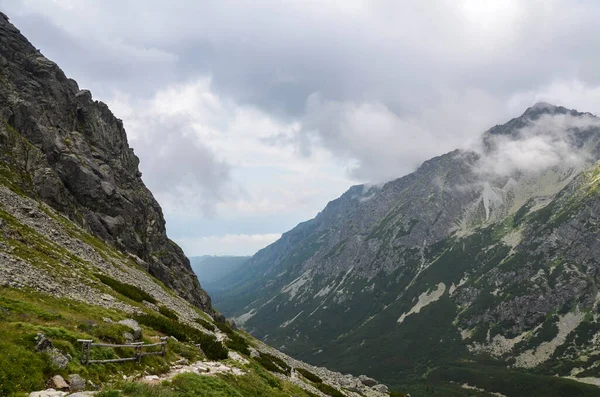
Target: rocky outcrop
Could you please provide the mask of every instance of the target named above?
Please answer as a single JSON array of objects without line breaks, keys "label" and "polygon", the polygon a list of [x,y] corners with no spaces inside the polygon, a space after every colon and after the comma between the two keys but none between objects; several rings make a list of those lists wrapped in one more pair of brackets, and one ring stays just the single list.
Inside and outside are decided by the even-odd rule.
[{"label": "rocky outcrop", "polygon": [[105,104],[94,100],[88,90],[80,90],[75,81],[66,77],[59,67],[34,48],[4,14],[0,14],[0,157],[1,167],[0,178],[6,184],[32,197],[39,198],[98,237],[131,256],[136,263],[189,301],[206,311],[211,311],[210,298],[201,288],[182,250],[167,237],[161,208],[143,182],[138,168],[139,160],[128,144],[127,137],[122,121],[116,118]]}]

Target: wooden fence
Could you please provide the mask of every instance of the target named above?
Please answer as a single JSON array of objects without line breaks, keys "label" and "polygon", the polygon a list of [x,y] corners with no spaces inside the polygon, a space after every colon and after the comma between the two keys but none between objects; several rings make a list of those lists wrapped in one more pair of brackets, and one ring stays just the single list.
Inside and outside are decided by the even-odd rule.
[{"label": "wooden fence", "polygon": [[[142,357],[150,355],[159,355],[164,356],[166,353],[167,337],[162,337],[160,343],[146,344],[141,342],[126,344],[116,344],[94,343],[93,340],[80,339],[76,340],[82,344],[81,353],[81,363],[86,365],[96,363],[112,363],[130,361],[140,361]],[[93,360],[90,356],[92,347],[115,348],[134,348],[134,356],[132,357],[119,358],[115,359]],[[146,348],[155,347],[161,346],[161,350],[148,352],[142,351]]]}]

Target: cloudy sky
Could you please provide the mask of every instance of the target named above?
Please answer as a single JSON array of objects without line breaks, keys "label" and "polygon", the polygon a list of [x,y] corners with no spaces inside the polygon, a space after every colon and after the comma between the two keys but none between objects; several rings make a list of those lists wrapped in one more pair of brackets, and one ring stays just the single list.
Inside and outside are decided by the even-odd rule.
[{"label": "cloudy sky", "polygon": [[600,114],[600,2],[569,0],[405,0],[255,0],[251,1],[209,0],[0,0],[0,7],[31,42],[99,100],[105,101],[124,123],[141,164],[144,179],[164,209],[169,234],[189,255],[214,254],[251,254],[278,238],[280,234],[312,216],[354,183],[380,183],[410,172],[426,159],[464,145],[486,129],[518,115],[535,102],[543,101]]}]

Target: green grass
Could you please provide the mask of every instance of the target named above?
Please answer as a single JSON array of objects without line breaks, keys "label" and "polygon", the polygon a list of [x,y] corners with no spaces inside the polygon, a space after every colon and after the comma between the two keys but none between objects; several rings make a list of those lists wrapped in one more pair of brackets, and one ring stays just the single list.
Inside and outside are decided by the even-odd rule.
[{"label": "green grass", "polygon": [[243,376],[223,375],[214,377],[210,376],[205,376],[189,373],[178,375],[169,382],[164,382],[158,385],[151,385],[136,383],[118,383],[111,388],[98,393],[98,397],[267,397],[287,397],[291,396],[304,397],[313,397],[314,395],[290,383],[277,379],[257,366],[250,368],[248,374]]},{"label": "green grass", "polygon": [[[73,373],[77,373],[97,384],[113,381],[115,377],[137,373],[142,371],[158,374],[169,370],[169,363],[183,357],[191,360],[198,360],[201,356],[198,348],[188,343],[172,341],[168,343],[166,357],[156,356],[148,356],[143,358],[140,364],[134,362],[105,364],[81,365],[80,360],[80,345],[76,339],[92,339],[99,342],[114,343],[124,343],[123,333],[130,330],[116,321],[127,318],[128,314],[63,298],[59,299],[33,291],[0,288],[0,396],[9,396],[15,393],[45,389],[45,383],[52,375],[59,374],[65,377]],[[44,354],[35,352],[35,339],[37,333],[44,333],[63,354],[69,354],[74,358],[65,369],[54,368]],[[92,358],[100,359],[133,356],[133,349],[92,348]],[[143,341],[147,343],[155,342],[161,331],[148,327],[143,328]],[[103,318],[110,318],[113,322],[105,322]]]},{"label": "green grass", "polygon": [[137,302],[141,302],[146,301],[152,303],[157,303],[156,299],[149,294],[138,287],[129,284],[123,283],[110,277],[100,274],[95,274],[96,277],[103,283],[122,295],[133,300]]}]

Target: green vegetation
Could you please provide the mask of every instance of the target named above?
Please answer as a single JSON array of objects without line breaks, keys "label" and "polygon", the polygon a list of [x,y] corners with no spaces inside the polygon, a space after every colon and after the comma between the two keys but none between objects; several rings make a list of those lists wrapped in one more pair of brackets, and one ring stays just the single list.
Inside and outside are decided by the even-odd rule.
[{"label": "green vegetation", "polygon": [[322,379],[317,375],[303,368],[296,368],[296,371],[303,375],[305,378],[312,382],[317,383],[322,383]]},{"label": "green vegetation", "polygon": [[249,373],[243,376],[205,376],[189,373],[178,375],[169,382],[164,382],[159,385],[151,385],[136,383],[118,383],[113,387],[98,394],[98,397],[266,397],[287,397],[291,396],[304,397],[313,397],[314,395],[290,383],[282,381],[267,373],[259,367],[251,367]]},{"label": "green vegetation", "polygon": [[110,277],[100,274],[95,274],[96,277],[103,283],[122,295],[133,300],[137,302],[141,302],[146,301],[152,303],[157,303],[156,299],[138,287],[128,284],[123,283]]},{"label": "green vegetation", "polygon": [[169,318],[153,314],[142,314],[134,317],[139,323],[158,331],[166,335],[175,337],[178,341],[185,342],[198,343],[203,351],[209,359],[216,360],[226,359],[228,355],[228,351],[213,335],[207,334],[197,329]]},{"label": "green vegetation", "polygon": [[269,371],[274,372],[280,373],[288,376],[290,375],[291,369],[284,361],[277,357],[273,355],[266,353],[260,353],[260,356],[256,360],[259,364]]},{"label": "green vegetation", "polygon": [[346,396],[337,389],[327,384],[323,383],[317,383],[313,385],[322,392],[330,396],[335,397],[344,397]]},{"label": "green vegetation", "polygon": [[214,325],[206,320],[205,320],[201,318],[196,318],[194,321],[208,330],[213,331],[213,333],[216,329]]},{"label": "green vegetation", "polygon": [[215,324],[221,331],[227,335],[229,339],[226,343],[226,346],[231,349],[237,351],[246,355],[250,354],[249,346],[246,339],[238,333],[234,332],[234,331],[227,323],[223,322],[216,322]]},{"label": "green vegetation", "polygon": [[472,367],[462,366],[444,367],[432,371],[427,380],[436,384],[442,382],[456,382],[460,384],[467,383],[490,392],[500,393],[512,397],[527,397],[534,396],[557,397],[568,397],[572,396],[585,397],[596,397],[600,395],[600,391],[597,387],[562,378],[529,374],[522,372],[508,370],[504,368],[484,366]]},{"label": "green vegetation", "polygon": [[[141,365],[133,362],[114,364],[82,365],[80,361],[80,345],[76,339],[92,339],[99,342],[112,343],[124,343],[123,333],[130,330],[116,321],[126,318],[127,314],[63,298],[59,299],[30,290],[18,290],[7,288],[0,288],[0,366],[0,395],[9,396],[17,393],[43,389],[49,377],[56,374],[67,375],[75,372],[97,384],[109,381],[117,374],[130,374],[142,370],[152,373],[162,373],[169,369],[169,362],[183,356],[192,360],[200,358],[198,349],[188,344],[174,341],[169,341],[166,357],[156,356],[147,356],[142,359]],[[62,354],[68,354],[73,358],[64,369],[55,368],[47,354],[35,352],[37,333],[43,333]],[[91,352],[94,359],[107,359],[132,355],[132,349],[117,349],[93,348]],[[149,328],[144,330],[143,336],[146,343],[155,342],[154,337],[160,335],[153,329]],[[105,322],[106,317],[114,322]]]},{"label": "green vegetation", "polygon": [[175,311],[170,309],[165,306],[160,306],[159,309],[160,314],[161,314],[169,318],[174,320],[178,320],[178,315]]}]

